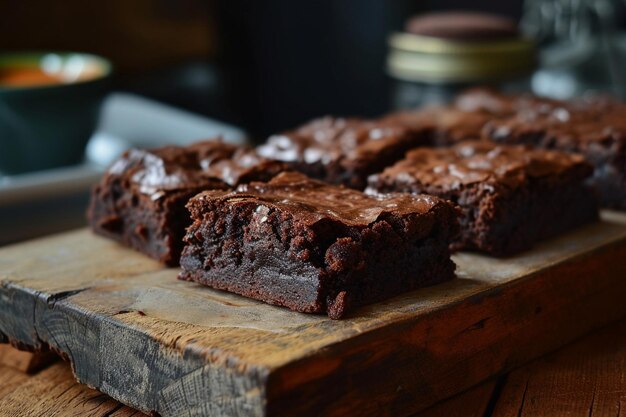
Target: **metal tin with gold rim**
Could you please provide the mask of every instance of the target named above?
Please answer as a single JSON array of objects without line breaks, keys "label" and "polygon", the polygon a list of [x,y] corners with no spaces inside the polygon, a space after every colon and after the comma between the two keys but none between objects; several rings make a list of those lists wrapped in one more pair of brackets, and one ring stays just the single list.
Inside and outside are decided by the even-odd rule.
[{"label": "metal tin with gold rim", "polygon": [[455,83],[491,82],[515,78],[529,74],[536,67],[536,49],[533,41],[521,37],[486,41],[461,41],[404,33],[393,33],[389,39],[390,50],[387,60],[387,70],[390,75],[401,80],[436,84]]}]

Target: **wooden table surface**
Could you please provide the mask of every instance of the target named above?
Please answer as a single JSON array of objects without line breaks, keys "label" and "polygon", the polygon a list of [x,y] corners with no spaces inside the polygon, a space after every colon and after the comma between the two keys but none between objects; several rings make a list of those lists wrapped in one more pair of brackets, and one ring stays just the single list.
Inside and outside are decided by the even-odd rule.
[{"label": "wooden table surface", "polygon": [[[497,379],[486,382],[421,413],[415,417],[462,416],[526,417],[537,416],[564,416],[573,417],[626,416],[626,320],[612,325],[589,335],[576,342]],[[0,345],[0,416],[109,416],[114,417],[143,416],[143,414],[121,404],[107,396],[76,382],[73,377],[69,365],[51,354],[37,355],[18,351],[6,345]]]},{"label": "wooden table surface", "polygon": [[[605,212],[602,220],[542,243],[520,255],[505,260],[468,253],[454,254],[459,279],[402,295],[361,309],[354,316],[336,322],[322,316],[296,314],[267,304],[177,280],[179,268],[166,268],[141,254],[84,229],[0,248],[0,339],[37,349],[48,346],[72,361],[78,380],[142,411],[154,410],[165,416],[194,415],[202,412],[222,416],[341,416],[358,409],[360,416],[385,417],[415,413],[552,351],[608,323],[626,317],[626,262],[626,214]],[[489,398],[489,386],[473,396]],[[12,412],[23,411],[22,404],[13,404]]]}]

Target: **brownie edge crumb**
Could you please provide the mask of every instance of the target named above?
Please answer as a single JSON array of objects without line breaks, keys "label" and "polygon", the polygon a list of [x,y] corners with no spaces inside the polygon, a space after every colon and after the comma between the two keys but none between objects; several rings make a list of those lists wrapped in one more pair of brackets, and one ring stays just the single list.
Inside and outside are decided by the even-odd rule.
[{"label": "brownie edge crumb", "polygon": [[324,313],[333,319],[342,318],[356,307],[389,298],[398,294],[453,279],[455,266],[450,257],[449,243],[458,230],[456,207],[447,201],[431,196],[394,195],[372,196],[339,186],[328,185],[295,173],[283,173],[266,183],[253,183],[239,187],[234,191],[206,191],[191,199],[188,205],[193,221],[184,239],[186,243],[181,259],[180,279],[192,281],[305,313]]},{"label": "brownie edge crumb", "polygon": [[95,233],[120,242],[170,266],[178,265],[185,228],[192,222],[185,206],[191,197],[206,189],[229,189],[244,182],[268,180],[280,172],[288,169],[285,164],[262,158],[251,148],[225,143],[219,140],[209,140],[185,146],[169,146],[148,150],[132,149],[126,152],[107,170],[99,184],[93,187],[88,215],[90,226]]},{"label": "brownie edge crumb", "polygon": [[450,200],[461,207],[461,232],[454,241],[453,248],[457,250],[476,250],[495,256],[510,256],[529,248],[538,241],[558,235],[579,226],[596,220],[598,216],[596,199],[593,192],[585,185],[585,180],[590,176],[592,169],[582,156],[556,151],[534,150],[527,146],[517,145],[500,145],[485,141],[466,141],[449,148],[425,148],[413,150],[401,161],[379,174],[370,177],[368,192],[397,192],[426,193]]}]

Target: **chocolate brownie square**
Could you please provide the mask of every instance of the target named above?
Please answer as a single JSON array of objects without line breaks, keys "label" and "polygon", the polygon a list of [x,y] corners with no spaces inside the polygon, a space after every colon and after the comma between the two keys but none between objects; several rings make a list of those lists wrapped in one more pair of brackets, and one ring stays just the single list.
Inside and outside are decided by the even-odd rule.
[{"label": "chocolate brownie square", "polygon": [[283,164],[268,160],[257,155],[253,149],[227,144],[220,141],[205,141],[185,147],[170,146],[151,150],[132,149],[126,152],[109,168],[98,185],[94,187],[88,213],[89,222],[95,233],[114,239],[169,265],[178,265],[184,231],[191,221],[185,206],[189,199],[201,191],[209,189],[226,189],[251,180],[267,180],[286,168]]},{"label": "chocolate brownie square", "polygon": [[426,130],[414,129],[375,121],[352,118],[343,118],[325,117],[310,122],[292,131],[271,136],[266,143],[258,148],[259,153],[263,156],[288,163],[293,168],[311,177],[335,184],[342,184],[355,189],[364,189],[368,175],[379,172],[385,167],[402,158],[407,150],[426,143],[427,134]]},{"label": "chocolate brownie square", "polygon": [[411,129],[422,129],[427,132],[425,141],[427,145],[436,147],[449,146],[464,140],[471,140],[480,138],[484,127],[494,116],[483,112],[467,112],[452,107],[442,106],[428,106],[417,110],[412,110],[400,111],[389,114],[380,119],[384,123],[391,125],[399,126]]},{"label": "chocolate brownie square", "polygon": [[607,97],[585,97],[564,101],[539,97],[528,94],[504,94],[488,89],[471,89],[457,96],[453,103],[447,106],[429,107],[415,110],[392,113],[381,119],[384,123],[411,128],[427,128],[430,132],[429,142],[435,146],[448,146],[463,140],[483,138],[500,143],[525,144],[544,149],[552,149],[581,154],[594,166],[595,170],[590,182],[599,192],[601,204],[606,207],[626,209],[626,103]]},{"label": "chocolate brownie square", "polygon": [[299,173],[283,173],[266,183],[255,182],[240,186],[234,191],[206,191],[192,198],[188,205],[193,221],[184,239],[186,243],[181,259],[180,279],[192,281],[305,313],[325,313],[334,320],[340,318],[355,307],[387,298],[403,292],[453,279],[455,266],[450,258],[449,243],[458,229],[457,212],[451,203],[432,196],[406,194],[402,195],[370,196],[358,191],[313,180]]},{"label": "chocolate brownie square", "polygon": [[515,102],[516,111],[511,117],[491,119],[483,128],[483,137],[501,143],[529,144],[536,147],[578,153],[584,156],[595,168],[591,183],[598,189],[603,207],[626,209],[626,104],[607,97],[585,97],[567,101],[561,101],[520,96],[509,97],[505,96],[497,96],[503,101],[508,99]]},{"label": "chocolate brownie square", "polygon": [[390,125],[399,126],[415,130],[424,128],[428,133],[428,143],[432,146],[449,146],[464,140],[477,139],[481,137],[484,126],[489,122],[495,119],[507,117],[515,113],[515,103],[496,95],[487,89],[473,89],[459,95],[451,105],[431,105],[416,109],[392,112],[381,118],[380,122]]},{"label": "chocolate brownie square", "polygon": [[406,158],[369,179],[368,193],[404,192],[425,193],[450,200],[459,205],[462,211],[460,233],[453,245],[453,249],[477,250],[498,256],[512,255],[529,248],[537,241],[556,235],[597,218],[597,210],[594,195],[583,184],[592,171],[591,166],[585,162],[582,156],[555,151],[533,150],[529,147],[520,145],[500,145],[487,141],[466,141],[449,148],[422,148],[408,152]]}]

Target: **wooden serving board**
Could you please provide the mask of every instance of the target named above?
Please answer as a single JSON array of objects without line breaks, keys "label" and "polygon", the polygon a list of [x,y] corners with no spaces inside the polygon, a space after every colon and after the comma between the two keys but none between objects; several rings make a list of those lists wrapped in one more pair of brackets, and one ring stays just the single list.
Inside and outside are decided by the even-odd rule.
[{"label": "wooden serving board", "polygon": [[70,360],[77,379],[133,407],[167,416],[209,415],[214,416],[398,416],[410,414],[560,346],[608,322],[626,315],[626,214],[604,212],[603,220],[542,244],[520,256],[502,260],[467,253],[456,254],[458,280],[410,293],[361,309],[343,321],[297,313],[176,279],[178,269],[166,269],[148,258],[84,230],[54,236],[0,249],[0,341],[36,350],[49,346]]}]

